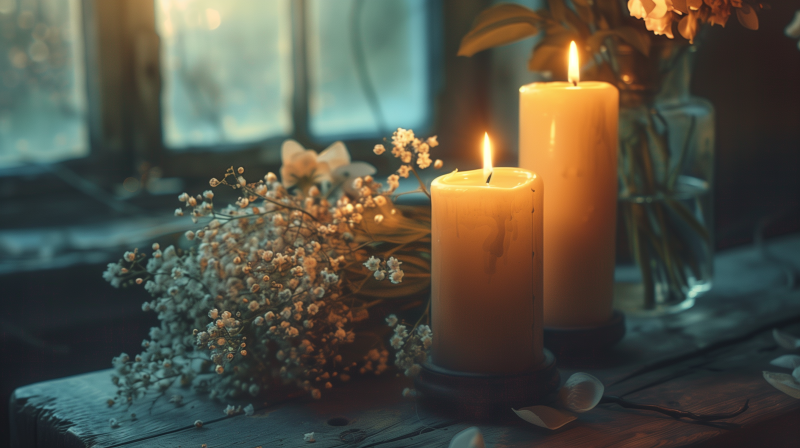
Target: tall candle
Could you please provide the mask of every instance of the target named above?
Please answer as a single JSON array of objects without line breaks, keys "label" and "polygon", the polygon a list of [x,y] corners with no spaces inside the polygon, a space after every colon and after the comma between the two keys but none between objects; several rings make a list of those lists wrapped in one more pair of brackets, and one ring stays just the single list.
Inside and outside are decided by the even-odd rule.
[{"label": "tall candle", "polygon": [[549,327],[584,327],[602,323],[610,319],[612,311],[617,191],[617,156],[618,90],[610,84],[602,82],[579,82],[577,72],[577,52],[570,64],[570,82],[533,83],[520,88],[520,134],[519,163],[522,168],[535,168],[547,184],[546,212],[544,219],[544,326]]},{"label": "tall candle", "polygon": [[[436,178],[431,185],[432,211],[432,320],[434,334],[431,360],[436,366],[456,371],[479,373],[520,373],[538,366],[543,360],[542,335],[542,208],[543,186],[541,178],[529,170],[517,168],[493,168],[485,163],[484,170],[455,172]],[[485,143],[488,152],[488,137]]]}]

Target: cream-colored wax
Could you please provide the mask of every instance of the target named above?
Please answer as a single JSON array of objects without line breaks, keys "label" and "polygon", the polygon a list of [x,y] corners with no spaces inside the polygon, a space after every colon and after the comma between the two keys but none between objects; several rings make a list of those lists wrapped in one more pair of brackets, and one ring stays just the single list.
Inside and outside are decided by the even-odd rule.
[{"label": "cream-colored wax", "polygon": [[547,185],[544,220],[544,326],[549,327],[584,327],[602,323],[611,318],[612,310],[617,192],[617,156],[618,90],[610,84],[601,82],[580,82],[577,86],[564,82],[528,84],[520,89],[520,134],[519,163],[522,168],[535,169]]},{"label": "cream-colored wax", "polygon": [[536,367],[543,360],[542,337],[542,209],[543,182],[535,173],[519,168],[494,168],[489,186],[485,181],[482,170],[456,172],[438,177],[432,184],[432,329],[434,333],[431,361],[437,366],[456,371],[480,373],[519,373]]}]

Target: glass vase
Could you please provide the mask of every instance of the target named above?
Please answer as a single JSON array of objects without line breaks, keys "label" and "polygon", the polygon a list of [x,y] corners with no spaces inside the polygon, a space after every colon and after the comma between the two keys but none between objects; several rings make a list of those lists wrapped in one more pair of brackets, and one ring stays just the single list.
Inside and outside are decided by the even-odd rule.
[{"label": "glass vase", "polygon": [[713,275],[712,192],[714,157],[714,108],[708,101],[690,95],[688,87],[691,76],[691,50],[671,60],[672,67],[661,76],[643,75],[635,63],[628,67],[633,75],[626,79],[650,81],[639,83],[631,82],[632,89],[621,89],[619,167],[619,185],[617,263],[615,273],[615,307],[629,314],[640,315],[658,315],[681,311],[692,307],[696,298],[711,288]]}]

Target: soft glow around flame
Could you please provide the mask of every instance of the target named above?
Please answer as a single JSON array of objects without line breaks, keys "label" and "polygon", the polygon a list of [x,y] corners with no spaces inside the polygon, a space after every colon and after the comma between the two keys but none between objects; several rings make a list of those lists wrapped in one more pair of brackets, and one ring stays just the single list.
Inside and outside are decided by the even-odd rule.
[{"label": "soft glow around flame", "polygon": [[485,133],[483,148],[483,176],[487,183],[488,184],[493,170],[491,158],[491,146],[489,138],[487,133]]},{"label": "soft glow around flame", "polygon": [[577,49],[576,45],[573,40],[570,45],[569,54],[568,77],[568,81],[576,87],[580,79],[579,70],[580,67],[578,57]]}]

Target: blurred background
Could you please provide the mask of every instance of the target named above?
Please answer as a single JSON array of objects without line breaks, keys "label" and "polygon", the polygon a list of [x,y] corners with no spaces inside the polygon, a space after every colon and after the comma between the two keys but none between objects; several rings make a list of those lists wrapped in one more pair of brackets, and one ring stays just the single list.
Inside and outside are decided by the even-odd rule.
[{"label": "blurred background", "polygon": [[[0,0],[0,306],[0,393],[5,403],[13,389],[25,384],[110,367],[110,359],[123,350],[134,354],[155,316],[141,312],[144,290],[114,290],[100,278],[106,263],[117,260],[122,251],[158,240],[163,245],[178,242],[174,235],[190,227],[190,220],[172,216],[180,192],[199,192],[231,166],[244,166],[254,177],[279,168],[281,142],[288,137],[319,151],[338,139],[346,143],[353,157],[374,164],[382,175],[390,175],[389,158],[375,156],[370,149],[398,127],[412,128],[420,135],[438,135],[445,170],[477,168],[483,132],[492,135],[496,165],[516,165],[518,87],[541,78],[526,70],[532,39],[465,58],[456,56],[460,41],[488,0]],[[704,32],[691,93],[709,99],[716,107],[715,233],[717,250],[750,243],[756,231],[771,237],[800,230],[800,50],[782,31],[800,8],[800,0],[777,1],[759,15],[761,30],[749,31],[734,22]],[[0,434],[7,434],[7,408],[0,410]],[[538,1],[518,1],[535,9]]]}]

